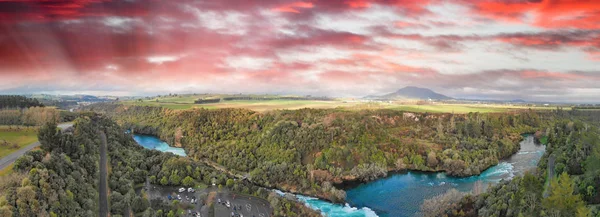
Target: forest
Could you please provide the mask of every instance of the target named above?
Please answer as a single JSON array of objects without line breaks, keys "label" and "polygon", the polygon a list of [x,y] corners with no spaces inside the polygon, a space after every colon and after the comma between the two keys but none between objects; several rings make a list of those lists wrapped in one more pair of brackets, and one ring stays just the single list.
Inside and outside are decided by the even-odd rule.
[{"label": "forest", "polygon": [[[40,126],[48,122],[61,122],[61,112],[55,108],[43,107],[28,107],[30,108],[14,109],[0,109],[0,125],[16,126],[20,125],[29,126]],[[69,113],[68,111],[63,114]]]},{"label": "forest", "polygon": [[[455,200],[457,196],[452,196],[451,192],[445,195],[446,201],[455,201],[436,208],[433,216],[489,216],[493,217],[510,216],[547,216],[551,217],[568,216],[585,217],[600,216],[598,205],[600,201],[600,138],[598,117],[600,117],[600,111],[576,111],[571,113],[568,119],[562,119],[556,122],[546,130],[547,140],[546,151],[536,169],[527,173],[521,177],[516,177],[509,181],[505,181],[491,188],[483,194],[468,195],[461,199]],[[432,210],[422,207],[427,210]]]},{"label": "forest", "polygon": [[29,216],[97,216],[99,209],[99,194],[98,183],[100,178],[99,169],[100,132],[106,133],[107,141],[109,174],[108,179],[110,212],[111,216],[123,216],[127,213],[134,213],[138,216],[147,216],[166,217],[177,216],[182,211],[180,206],[158,200],[149,200],[143,189],[139,195],[134,189],[148,179],[156,184],[163,185],[191,186],[195,183],[207,184],[214,182],[219,185],[231,187],[234,191],[253,195],[267,199],[272,203],[276,216],[317,216],[318,214],[295,202],[279,197],[274,197],[274,193],[254,185],[240,181],[234,181],[229,177],[204,164],[170,154],[145,149],[137,144],[125,130],[109,119],[94,114],[76,119],[73,127],[63,132],[57,129],[55,123],[49,122],[40,128],[38,135],[42,149],[28,152],[14,163],[15,174],[0,179],[0,216],[24,217]]},{"label": "forest", "polygon": [[444,171],[453,176],[466,176],[475,175],[516,152],[519,148],[522,133],[545,132],[561,111],[528,111],[501,114],[497,113],[441,114],[415,113],[381,109],[375,110],[347,111],[334,109],[279,110],[260,113],[244,109],[222,109],[214,110],[200,109],[177,111],[159,107],[129,106],[110,103],[89,105],[89,110],[105,114],[121,125],[138,133],[155,135],[173,145],[184,148],[190,157],[197,160],[207,160],[223,166],[239,174],[247,174],[250,181],[258,185],[314,196],[333,201],[344,201],[346,192],[333,186],[350,181],[369,181],[386,175],[390,171],[408,170],[431,171]]},{"label": "forest", "polygon": [[44,105],[37,100],[38,99],[23,97],[25,96],[13,95],[0,95],[0,109],[16,109],[34,107],[44,107]]},{"label": "forest", "polygon": [[15,95],[0,95],[0,125],[17,126],[17,125],[34,126],[40,126],[48,122],[56,122],[60,121],[61,113],[60,111],[54,108],[46,107],[36,99]]}]

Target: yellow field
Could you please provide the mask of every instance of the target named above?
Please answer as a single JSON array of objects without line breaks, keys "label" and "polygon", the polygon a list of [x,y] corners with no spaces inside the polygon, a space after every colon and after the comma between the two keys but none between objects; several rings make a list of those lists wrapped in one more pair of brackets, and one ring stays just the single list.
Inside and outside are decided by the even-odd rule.
[{"label": "yellow field", "polygon": [[20,129],[16,129],[13,125],[12,129],[6,126],[0,126],[0,143],[3,143],[4,140],[12,144],[16,143],[18,146],[18,148],[14,148],[9,146],[0,146],[0,158],[10,154],[13,152],[18,150],[37,141],[37,128],[25,128],[21,126]]},{"label": "yellow field", "polygon": [[323,109],[328,108],[333,108],[350,107],[358,105],[358,103],[345,103],[342,101],[324,101],[302,100],[269,100],[265,101],[243,100],[238,101],[230,101],[218,103],[210,104],[204,104],[200,106],[207,108],[246,108],[252,110],[261,112],[265,111],[283,109],[293,110],[305,108],[319,108]]},{"label": "yellow field", "polygon": [[11,164],[5,168],[1,170],[0,171],[0,177],[3,177],[9,175],[13,173],[13,168],[14,164]]},{"label": "yellow field", "polygon": [[453,113],[462,114],[471,112],[488,113],[492,113],[512,111],[520,110],[533,109],[541,109],[546,110],[555,108],[549,107],[533,107],[519,106],[499,105],[487,104],[489,105],[479,104],[431,104],[429,105],[389,105],[383,106],[384,108],[397,110],[417,112],[445,113]]},{"label": "yellow field", "polygon": [[124,101],[123,104],[130,105],[153,106],[159,106],[177,110],[199,108],[213,109],[224,108],[245,108],[260,112],[272,110],[285,109],[292,110],[306,108],[315,108],[319,109],[336,108],[347,110],[378,109],[389,109],[416,112],[447,113],[455,113],[459,114],[473,112],[485,113],[496,112],[503,112],[528,109],[555,109],[555,107],[551,107],[535,106],[529,107],[522,105],[492,104],[447,104],[439,103],[433,104],[417,105],[416,101],[412,102],[394,102],[390,103],[335,100],[331,101],[303,100],[245,100],[223,101],[218,103],[198,104],[194,104],[194,101],[200,98],[210,98],[219,97],[219,95],[184,95],[186,96],[163,97],[140,101]]},{"label": "yellow field", "polygon": [[144,102],[132,101],[126,101],[121,103],[127,105],[149,106],[158,106],[171,109],[178,110],[188,109],[195,108],[199,108],[203,107],[192,103],[190,103],[184,104],[163,102],[143,101]]}]

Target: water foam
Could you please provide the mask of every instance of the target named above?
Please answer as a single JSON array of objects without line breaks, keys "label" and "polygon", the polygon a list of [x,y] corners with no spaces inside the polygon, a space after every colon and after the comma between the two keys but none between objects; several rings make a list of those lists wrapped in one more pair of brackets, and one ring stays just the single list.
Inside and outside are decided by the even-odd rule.
[{"label": "water foam", "polygon": [[[322,215],[328,217],[379,217],[374,211],[367,207],[360,208],[352,207],[347,203],[343,205],[331,203],[317,198],[307,196],[299,195],[294,195],[299,201],[303,203],[308,207],[314,210],[321,212]],[[279,190],[274,190],[279,196],[283,196],[287,194]]]},{"label": "water foam", "polygon": [[486,170],[480,175],[480,178],[496,177],[507,176],[502,178],[511,179],[514,177],[514,167],[511,163],[503,162]]}]

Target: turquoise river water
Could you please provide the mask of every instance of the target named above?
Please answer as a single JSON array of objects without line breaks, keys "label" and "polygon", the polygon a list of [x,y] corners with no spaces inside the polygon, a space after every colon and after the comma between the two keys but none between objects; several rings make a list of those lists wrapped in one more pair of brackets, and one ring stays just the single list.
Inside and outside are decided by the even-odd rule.
[{"label": "turquoise river water", "polygon": [[[486,170],[481,175],[461,178],[447,176],[443,173],[408,172],[396,174],[354,187],[346,190],[348,204],[336,204],[310,197],[300,195],[296,195],[297,199],[309,207],[320,212],[327,217],[406,217],[419,216],[420,206],[424,200],[443,193],[452,188],[465,192],[470,192],[477,181],[481,181],[484,186],[497,183],[504,179],[511,179],[516,175],[520,175],[530,169],[535,168],[546,148],[542,145],[536,145],[532,136],[526,136],[520,144],[522,148],[515,155]],[[165,142],[153,136],[135,134],[134,138],[137,143],[148,149],[154,149],[165,152],[170,152],[182,156],[186,156],[184,149],[170,146]]]},{"label": "turquoise river water", "polygon": [[165,142],[154,136],[144,135],[138,134],[134,134],[133,137],[136,142],[145,148],[157,150],[163,152],[170,152],[177,155],[182,156],[186,156],[185,150],[182,148],[172,147],[170,146]]},{"label": "turquoise river water", "polygon": [[347,194],[347,205],[335,204],[314,198],[299,195],[295,196],[306,205],[311,208],[319,211],[327,217],[370,217],[374,216],[387,217],[406,217],[419,216],[420,206],[424,200],[443,193],[452,188],[465,192],[471,192],[476,181],[481,181],[484,186],[497,183],[503,179],[510,179],[516,175],[521,175],[526,171],[536,167],[545,150],[545,146],[535,144],[532,136],[528,136],[520,143],[521,149],[515,155],[486,170],[481,175],[462,178],[445,176],[445,173],[433,173],[411,172],[396,174],[354,187],[346,190]]}]

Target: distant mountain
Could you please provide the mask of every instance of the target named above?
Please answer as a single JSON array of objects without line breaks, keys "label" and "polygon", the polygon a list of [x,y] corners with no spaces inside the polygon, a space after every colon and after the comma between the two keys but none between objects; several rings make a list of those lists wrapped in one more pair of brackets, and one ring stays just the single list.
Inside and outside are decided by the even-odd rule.
[{"label": "distant mountain", "polygon": [[395,92],[381,96],[369,96],[365,98],[374,99],[420,99],[425,100],[429,99],[434,100],[448,100],[453,98],[435,92],[431,90],[426,88],[422,88],[411,86],[407,86]]},{"label": "distant mountain", "polygon": [[524,103],[528,102],[522,99],[513,99],[515,100],[511,100],[508,102],[517,103]]}]

